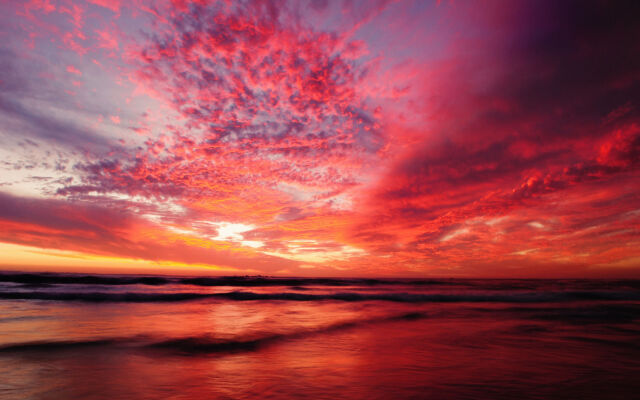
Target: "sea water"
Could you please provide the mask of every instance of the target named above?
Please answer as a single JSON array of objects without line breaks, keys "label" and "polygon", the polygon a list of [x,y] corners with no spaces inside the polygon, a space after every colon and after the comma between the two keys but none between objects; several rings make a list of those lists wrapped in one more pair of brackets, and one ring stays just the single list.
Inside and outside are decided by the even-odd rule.
[{"label": "sea water", "polygon": [[627,399],[640,398],[640,281],[597,280],[327,279],[248,277],[189,277],[0,273],[0,399],[502,399]]}]

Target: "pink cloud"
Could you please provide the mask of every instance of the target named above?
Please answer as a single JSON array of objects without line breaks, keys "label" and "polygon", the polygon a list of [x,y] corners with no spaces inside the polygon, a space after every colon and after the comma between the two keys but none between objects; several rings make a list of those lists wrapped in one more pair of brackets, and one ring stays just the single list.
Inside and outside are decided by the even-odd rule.
[{"label": "pink cloud", "polygon": [[[176,0],[150,4],[94,1],[60,7],[48,2],[32,2],[23,7],[10,42],[20,57],[1,56],[39,71],[13,67],[0,112],[16,131],[61,148],[59,157],[75,157],[67,180],[45,193],[48,199],[4,217],[5,241],[131,257],[232,265],[258,260],[266,271],[277,271],[276,265],[327,264],[358,274],[450,274],[476,276],[586,276],[602,269],[631,262],[637,257],[640,159],[640,121],[635,93],[639,90],[637,27],[626,5],[535,2],[471,4],[463,3],[342,2],[313,2],[308,9],[293,2],[215,2]],[[96,210],[106,210],[114,198],[137,198],[143,204],[170,205],[183,211],[179,216],[130,211],[114,212],[109,227]],[[249,249],[235,242],[217,243],[214,230],[203,220],[248,227],[243,237],[262,245]],[[66,65],[66,72],[83,78],[57,80],[41,54],[55,53],[50,65]],[[65,213],[82,204],[81,210],[55,222],[41,212],[25,218],[36,204],[54,213]],[[43,97],[52,104],[35,110],[27,106],[29,99]],[[70,103],[46,95],[72,90]],[[108,116],[114,124],[95,124],[96,115]],[[82,236],[106,239],[98,246],[82,240]],[[7,202],[17,207],[21,201],[7,195]],[[66,110],[53,116],[50,109]],[[320,255],[336,257],[329,262]]]},{"label": "pink cloud", "polygon": [[68,65],[66,68],[67,72],[71,73],[72,74],[78,75],[82,75],[81,71],[76,68],[76,67],[72,65]]},{"label": "pink cloud", "polygon": [[121,1],[119,0],[86,0],[90,3],[109,9],[115,13],[118,14],[122,5]]}]

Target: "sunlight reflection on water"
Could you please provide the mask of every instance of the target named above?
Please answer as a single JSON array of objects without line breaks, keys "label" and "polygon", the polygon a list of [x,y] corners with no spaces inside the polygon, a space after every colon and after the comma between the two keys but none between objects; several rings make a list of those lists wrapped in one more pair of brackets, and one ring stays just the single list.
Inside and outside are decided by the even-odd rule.
[{"label": "sunlight reflection on water", "polygon": [[[636,375],[640,370],[640,331],[637,324],[640,308],[638,301],[576,301],[553,303],[462,302],[314,301],[201,299],[183,302],[98,303],[31,300],[3,300],[0,304],[0,390],[1,399],[83,399],[302,398],[346,398],[367,399],[416,398],[603,398],[626,398],[640,388]],[[284,288],[251,288],[273,293]],[[324,287],[312,292],[339,290]],[[403,287],[394,290],[405,292],[411,288]]]}]

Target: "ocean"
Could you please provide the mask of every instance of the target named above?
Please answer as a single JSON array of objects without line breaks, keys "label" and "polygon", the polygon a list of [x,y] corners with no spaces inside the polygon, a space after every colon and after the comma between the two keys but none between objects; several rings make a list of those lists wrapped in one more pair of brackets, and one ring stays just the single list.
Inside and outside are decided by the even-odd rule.
[{"label": "ocean", "polygon": [[204,277],[0,273],[0,399],[483,399],[640,399],[640,281],[622,280],[362,279],[324,279],[253,277]]}]

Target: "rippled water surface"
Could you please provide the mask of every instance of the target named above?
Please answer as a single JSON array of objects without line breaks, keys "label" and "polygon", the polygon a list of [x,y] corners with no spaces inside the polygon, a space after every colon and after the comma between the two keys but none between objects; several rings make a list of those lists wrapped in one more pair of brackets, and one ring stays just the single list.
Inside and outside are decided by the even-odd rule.
[{"label": "rippled water surface", "polygon": [[629,399],[640,394],[640,281],[510,280],[397,280],[151,277],[7,274],[0,274],[0,399],[215,399],[274,398],[435,399],[552,398]]}]

